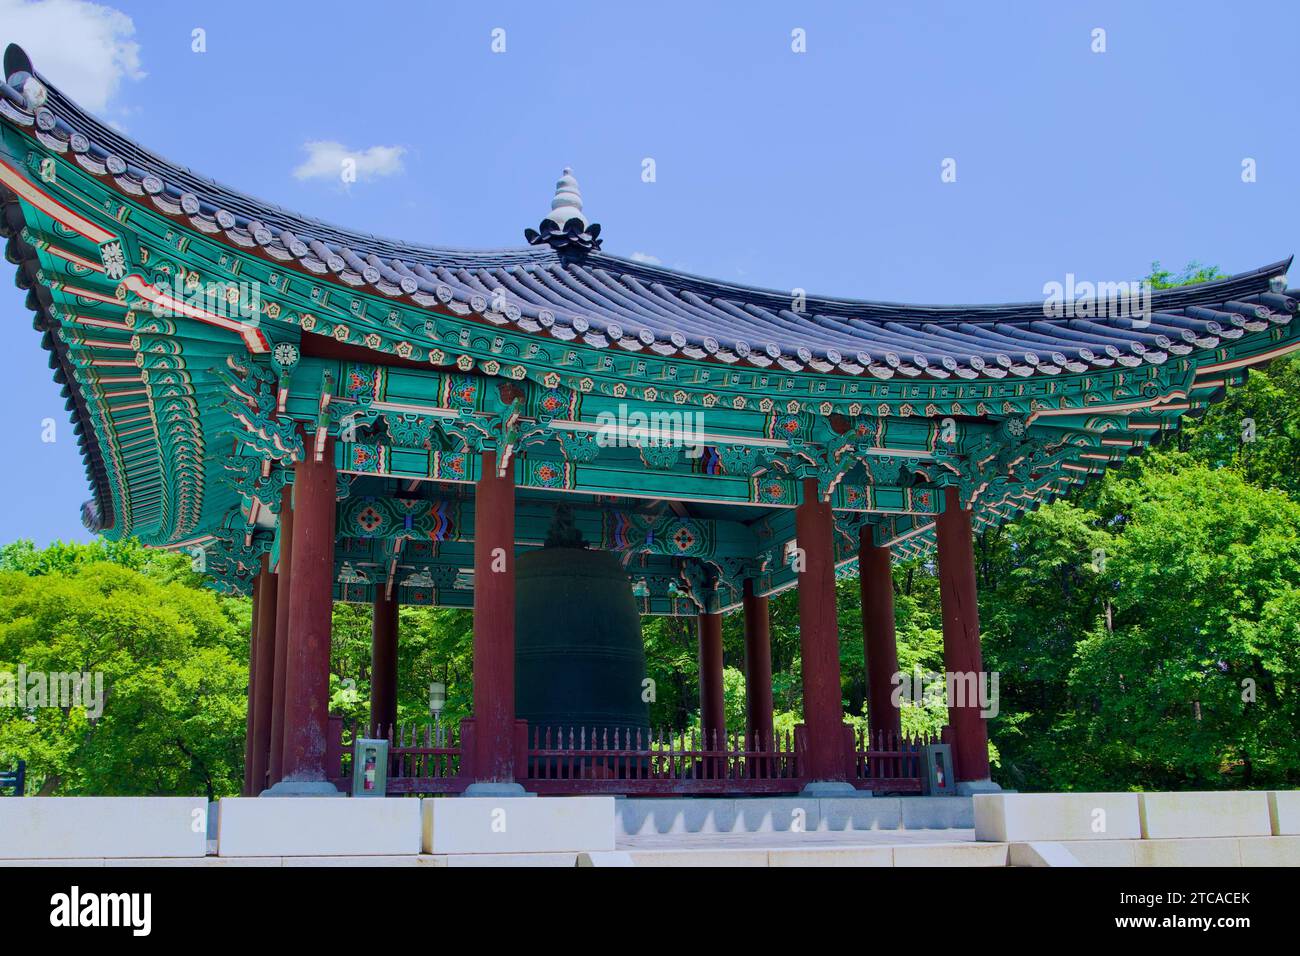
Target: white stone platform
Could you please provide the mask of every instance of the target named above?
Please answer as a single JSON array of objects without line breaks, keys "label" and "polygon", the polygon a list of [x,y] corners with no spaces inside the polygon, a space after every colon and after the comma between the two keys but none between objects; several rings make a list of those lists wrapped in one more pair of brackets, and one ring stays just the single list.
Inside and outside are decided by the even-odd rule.
[{"label": "white stone platform", "polygon": [[[980,794],[973,798],[910,798],[615,801],[613,797],[328,799],[225,798],[211,812],[202,798],[19,798],[0,801],[0,866],[402,866],[1038,866],[1300,866],[1300,816],[1296,791],[1160,794]],[[924,828],[913,823],[959,820],[964,806],[972,806],[973,825]],[[633,826],[635,832],[617,832],[616,819]],[[208,830],[211,816],[219,817],[210,842]]]}]

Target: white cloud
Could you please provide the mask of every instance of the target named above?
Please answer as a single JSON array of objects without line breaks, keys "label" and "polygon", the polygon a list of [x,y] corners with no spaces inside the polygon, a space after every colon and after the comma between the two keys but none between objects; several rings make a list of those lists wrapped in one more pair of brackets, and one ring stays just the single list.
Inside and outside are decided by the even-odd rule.
[{"label": "white cloud", "polygon": [[77,103],[92,112],[104,112],[124,79],[139,80],[145,76],[140,67],[139,46],[134,40],[135,25],[128,15],[106,6],[81,0],[0,0],[0,22],[5,40],[17,43],[25,49],[38,72]]},{"label": "white cloud", "polygon": [[646,264],[655,265],[662,265],[661,260],[657,257],[640,251],[636,251],[631,254],[630,258],[634,261]]},{"label": "white cloud", "polygon": [[402,156],[407,152],[404,146],[373,146],[363,150],[349,150],[340,143],[332,141],[313,141],[303,144],[308,154],[307,159],[293,170],[294,177],[301,180],[316,179],[349,181],[344,178],[345,169],[355,173],[356,180],[364,181],[403,172]]}]

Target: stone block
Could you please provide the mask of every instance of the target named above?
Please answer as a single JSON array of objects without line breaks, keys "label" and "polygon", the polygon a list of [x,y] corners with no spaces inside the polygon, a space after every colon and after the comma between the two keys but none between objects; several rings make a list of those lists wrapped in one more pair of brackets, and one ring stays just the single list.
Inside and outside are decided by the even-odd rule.
[{"label": "stone block", "polygon": [[1269,791],[1267,796],[1268,800],[1271,829],[1272,835],[1300,835],[1300,791]]},{"label": "stone block", "polygon": [[1008,865],[1008,846],[1004,843],[986,843],[971,842],[931,844],[899,845],[893,847],[894,867],[1004,867]]},{"label": "stone block", "polygon": [[1129,840],[1098,840],[1094,841],[1074,841],[1064,844],[1075,858],[1085,867],[1132,867],[1136,865],[1135,849],[1139,841]]},{"label": "stone block", "polygon": [[637,867],[768,867],[769,849],[683,849],[679,850],[629,850],[629,855]]},{"label": "stone block", "polygon": [[572,868],[577,865],[577,853],[491,853],[451,854],[446,857],[446,866],[451,867],[549,867]]},{"label": "stone block", "polygon": [[1013,843],[1008,846],[1008,861],[1010,866],[1017,867],[1082,867],[1082,863],[1071,851],[1068,845],[1058,842],[1039,841],[1041,842]]},{"label": "stone block", "polygon": [[1148,839],[1231,837],[1272,835],[1268,796],[1266,791],[1212,791],[1204,792],[1140,793],[1142,836]]},{"label": "stone block", "polygon": [[974,819],[977,841],[1013,842],[1138,839],[1141,833],[1138,795],[1127,793],[1044,793],[1022,794],[1001,793],[997,794],[977,794],[973,797]]},{"label": "stone block", "polygon": [[772,849],[768,853],[768,866],[773,867],[890,867],[894,865],[892,848],[888,846],[856,847],[845,847],[827,846]]},{"label": "stone block", "polygon": [[518,853],[571,853],[575,855],[568,865],[574,865],[578,851],[613,851],[615,835],[615,798],[606,796],[588,797],[554,797],[529,799],[484,797],[428,798],[422,800],[422,844],[424,852],[433,854]]},{"label": "stone block", "polygon": [[104,867],[136,867],[143,868],[166,867],[205,868],[211,867],[220,868],[241,867],[269,867],[278,868],[284,864],[279,856],[265,857],[228,857],[208,856],[201,858],[135,858],[107,859],[101,862]]},{"label": "stone block", "polygon": [[[100,868],[104,866],[105,862],[103,858],[25,858],[23,859],[0,859],[0,868],[11,867],[53,867]],[[172,861],[184,858],[171,858]]]},{"label": "stone block", "polygon": [[206,851],[207,801],[202,797],[26,797],[15,799],[0,799],[0,858],[25,859],[143,857],[203,857]]},{"label": "stone block", "polygon": [[1237,867],[1242,865],[1238,838],[1175,838],[1137,841],[1134,845],[1135,865],[1147,867]]},{"label": "stone block", "polygon": [[406,868],[440,866],[446,866],[445,860],[422,854],[407,854],[403,855],[309,856],[283,857],[282,866],[295,868],[310,867],[363,867]]},{"label": "stone block", "polygon": [[623,851],[612,851],[608,852],[584,852],[577,854],[576,866],[580,868],[591,867],[631,867],[635,865],[630,855]]},{"label": "stone block", "polygon": [[358,799],[322,797],[303,797],[291,799],[253,798],[222,798],[219,817],[218,852],[221,857],[263,856],[300,857],[416,855],[420,852],[420,801],[412,798]]},{"label": "stone block", "polygon": [[1241,866],[1300,867],[1300,836],[1275,836],[1271,837],[1248,837],[1238,839]]}]

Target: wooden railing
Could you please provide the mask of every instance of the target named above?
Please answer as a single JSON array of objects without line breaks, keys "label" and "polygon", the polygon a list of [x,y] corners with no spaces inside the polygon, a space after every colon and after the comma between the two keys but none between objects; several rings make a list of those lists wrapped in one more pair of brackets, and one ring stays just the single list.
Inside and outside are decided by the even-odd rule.
[{"label": "wooden railing", "polygon": [[431,725],[399,725],[395,733],[390,733],[388,793],[459,793],[471,782],[466,772],[468,768],[463,759],[463,749],[473,749],[466,746],[466,735],[472,736],[472,723],[467,721],[458,728],[441,728],[438,734]]},{"label": "wooden railing", "polygon": [[927,745],[941,743],[950,744],[950,727],[944,726],[936,736],[905,738],[896,732],[882,731],[871,733],[854,733],[852,777],[857,787],[878,792],[922,793],[925,770],[923,750]]},{"label": "wooden railing", "polygon": [[[529,791],[545,794],[711,795],[796,793],[808,782],[804,774],[805,737],[802,726],[769,742],[741,734],[651,731],[632,728],[528,727],[520,720],[516,737],[516,778]],[[390,734],[388,794],[429,794],[460,793],[472,782],[473,720],[465,720],[457,727],[443,728],[438,736],[430,724],[401,724]],[[921,750],[927,741],[903,738],[890,732],[857,733],[845,726],[849,780],[855,787],[885,793],[921,793],[923,768]],[[331,747],[338,786],[350,790],[351,745],[358,728],[331,721],[340,741]]]},{"label": "wooden railing", "polygon": [[860,731],[853,734],[852,767],[851,779],[858,788],[884,792],[921,793],[923,769],[921,749],[926,745],[923,740],[905,739],[895,732],[882,730],[874,732]]},{"label": "wooden railing", "polygon": [[791,735],[773,741],[771,746],[742,734],[650,732],[644,729],[566,728],[530,728],[524,784],[527,789],[541,793],[623,793],[643,795],[793,792],[802,786],[799,755]]}]

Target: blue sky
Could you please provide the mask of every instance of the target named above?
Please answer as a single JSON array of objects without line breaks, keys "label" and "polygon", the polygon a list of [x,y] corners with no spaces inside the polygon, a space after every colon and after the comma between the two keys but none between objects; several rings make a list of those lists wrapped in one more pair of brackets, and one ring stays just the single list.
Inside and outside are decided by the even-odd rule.
[{"label": "blue sky", "polygon": [[[96,4],[0,0],[0,42],[20,41],[48,78],[148,148],[239,189],[313,216],[383,235],[450,246],[513,247],[542,218],[561,167],[573,166],[590,216],[604,226],[605,250],[735,282],[836,295],[924,303],[1038,300],[1044,283],[1066,276],[1113,281],[1144,275],[1153,259],[1179,269],[1192,259],[1240,272],[1293,253],[1300,186],[1294,76],[1300,5],[1292,3],[674,3],[346,3]],[[0,540],[84,538],[77,507],[89,495],[70,427],[18,289],[0,283],[0,348],[9,360],[10,386],[0,439],[10,458],[0,474]],[[335,175],[310,176],[312,155],[328,169],[341,149],[359,157],[362,179],[345,187]],[[61,422],[57,442],[41,443],[41,419]],[[1256,160],[1257,182],[1241,182],[1244,158]],[[957,182],[941,182],[941,163],[956,160]],[[806,31],[806,53],[791,51],[794,29]],[[1091,52],[1095,28],[1105,29],[1105,53]],[[505,30],[505,53],[492,52],[493,29]],[[193,52],[193,30],[203,29],[207,52]],[[655,182],[642,181],[644,159],[655,162]]]}]

